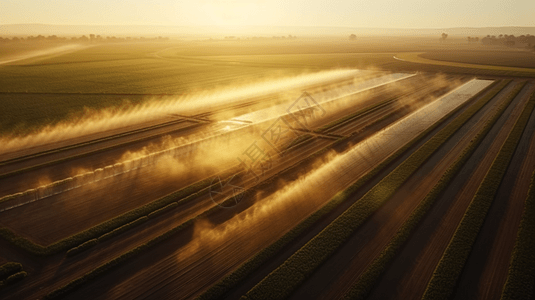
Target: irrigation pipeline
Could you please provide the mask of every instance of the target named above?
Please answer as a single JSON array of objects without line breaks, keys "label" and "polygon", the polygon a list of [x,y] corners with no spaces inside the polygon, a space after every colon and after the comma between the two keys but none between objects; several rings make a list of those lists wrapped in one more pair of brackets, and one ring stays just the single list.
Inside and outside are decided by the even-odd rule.
[{"label": "irrigation pipeline", "polygon": [[[218,131],[213,135],[207,138],[184,145],[179,146],[152,153],[139,158],[108,166],[51,183],[34,189],[30,189],[19,193],[8,195],[0,198],[0,213],[6,211],[40,200],[87,185],[127,173],[148,166],[152,165],[157,162],[158,158],[166,155],[175,158],[182,156],[191,154],[198,148],[200,143],[207,146],[218,138],[223,137],[230,140],[232,134],[236,134],[247,129],[252,130],[254,125],[260,125],[251,123],[241,123],[242,126],[229,131]],[[204,119],[216,113],[226,110],[246,107],[262,100],[264,97],[245,103],[237,104],[231,108],[200,114],[195,116]],[[380,88],[393,81],[389,81],[385,83],[356,91],[343,96],[330,99],[322,103],[332,102],[357,93],[375,88]],[[320,135],[325,138],[335,139],[340,137],[332,134],[323,134],[308,132],[313,135]],[[410,78],[415,75],[410,75],[394,81]],[[277,117],[287,117],[289,113]],[[270,120],[264,120],[263,124]]]},{"label": "irrigation pipeline", "polygon": [[[97,143],[111,139],[140,133],[148,130],[161,128],[177,124],[186,121],[191,121],[201,123],[208,123],[212,122],[206,119],[219,113],[230,111],[255,105],[277,94],[275,93],[256,97],[249,101],[229,106],[222,106],[211,111],[189,116],[171,115],[179,118],[179,120],[174,120],[147,127],[139,129],[128,131],[114,135],[104,137],[68,146],[57,148],[6,160],[0,162],[0,166],[2,166],[42,156],[64,150],[68,150]],[[309,89],[314,90],[323,88],[336,83],[338,87],[351,84],[354,77],[350,77],[334,82],[330,81],[319,84],[305,86],[304,89]],[[365,78],[370,79],[380,77],[381,73],[375,73]],[[174,94],[161,94],[161,96],[173,96]],[[105,94],[108,95],[124,95],[122,94]],[[126,95],[138,95],[136,94],[123,94]],[[178,96],[183,95],[183,94],[175,94]],[[160,135],[154,135],[153,137],[157,137]]]}]

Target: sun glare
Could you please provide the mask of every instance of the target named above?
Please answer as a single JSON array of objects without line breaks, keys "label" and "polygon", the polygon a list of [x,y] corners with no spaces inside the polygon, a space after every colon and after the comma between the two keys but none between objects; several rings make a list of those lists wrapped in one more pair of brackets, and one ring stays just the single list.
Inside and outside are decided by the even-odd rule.
[{"label": "sun glare", "polygon": [[203,9],[210,24],[223,28],[229,28],[247,25],[253,23],[260,10],[259,9],[259,5],[255,3],[245,3],[241,1],[215,1],[203,4]]}]

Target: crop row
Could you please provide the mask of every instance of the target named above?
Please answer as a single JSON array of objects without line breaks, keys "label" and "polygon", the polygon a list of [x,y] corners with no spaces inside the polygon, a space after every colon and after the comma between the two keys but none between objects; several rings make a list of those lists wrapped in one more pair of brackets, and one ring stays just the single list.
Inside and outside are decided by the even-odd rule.
[{"label": "crop row", "polygon": [[[346,191],[346,196],[334,197],[321,208],[312,214],[283,236],[278,240],[255,255],[231,273],[212,286],[206,291],[197,298],[199,299],[217,299],[237,285],[264,263],[277,254],[279,250],[292,241],[309,228],[318,220],[330,212],[343,202],[348,199],[348,196],[374,177],[382,170],[410,148],[417,142],[436,128],[441,123],[463,107],[465,105],[461,105],[458,109],[454,110],[442,119],[426,129],[418,136],[406,144],[391,155],[369,172],[363,176]],[[368,127],[382,121],[392,116],[396,112],[393,112],[373,121],[365,127]],[[479,96],[490,89],[498,83],[494,83],[478,93],[475,97]],[[330,125],[336,125],[339,121],[335,121]],[[361,111],[356,113],[361,116]],[[342,142],[347,139],[343,139],[339,141]],[[347,119],[347,116],[341,119]],[[507,81],[502,87],[506,85]]]},{"label": "crop row", "polygon": [[0,281],[2,281],[4,280],[11,275],[16,273],[22,271],[22,265],[19,263],[12,262],[8,262],[1,266],[0,267]]},{"label": "crop row", "polygon": [[[85,235],[85,239],[81,239],[76,235],[72,236],[73,240],[81,242],[75,244],[69,243],[69,247],[66,245],[55,252],[50,252],[50,254],[65,250],[76,245],[79,245],[70,249],[68,254],[73,255],[90,248],[98,244],[97,242],[91,242],[86,244],[87,241],[95,239],[100,242],[126,231],[142,223],[146,220],[144,217],[153,218],[190,201],[196,198],[203,193],[208,193],[210,188],[211,179],[206,179],[184,189],[185,190],[178,191],[179,195],[171,194],[115,218],[107,222],[113,222],[107,228],[105,232],[101,230],[96,231],[91,235]],[[4,230],[7,233],[3,236],[11,236],[10,240],[18,242],[17,244],[31,247],[26,247],[27,250],[35,254],[39,254],[34,250],[38,250],[40,246],[28,240],[22,238],[12,239],[13,234],[4,228],[0,228],[0,236]],[[301,162],[307,162],[325,152],[319,151]],[[227,199],[225,203],[219,205],[232,204],[233,199]],[[233,171],[226,171],[223,176],[230,176]],[[241,197],[246,191],[236,195],[234,197]],[[268,185],[271,181],[267,180],[263,183]],[[298,147],[300,143],[292,146],[292,148]],[[130,221],[137,217],[139,218],[134,221]],[[123,218],[126,214],[129,218]],[[234,175],[240,175],[240,172]],[[212,185],[218,185],[218,182]],[[176,202],[176,199],[182,199]]]},{"label": "crop row", "polygon": [[[461,67],[441,65],[434,65],[422,63],[416,63],[396,61],[395,63],[385,67],[385,69],[405,71],[408,70],[413,70],[421,72],[429,72],[433,73],[440,72],[452,74],[460,74],[474,76],[474,75],[485,76],[501,76],[520,77],[524,77],[535,78],[535,72],[521,72],[517,71],[495,70],[481,69],[465,67]],[[396,63],[399,66],[395,66]]]},{"label": "crop row", "polygon": [[155,163],[160,156],[169,155],[176,157],[192,152],[199,146],[195,144],[188,144],[183,146],[175,147],[146,155],[142,157],[96,169],[96,170],[65,179],[54,182],[44,186],[0,198],[0,204],[4,204],[0,211],[7,210],[36,201],[86,185],[95,182],[132,171]]},{"label": "crop row", "polygon": [[10,230],[6,228],[0,228],[0,236],[15,245],[33,254],[41,256],[46,256],[58,253],[64,251],[81,244],[89,240],[95,239],[112,231],[120,227],[130,223],[136,220],[168,205],[174,202],[185,203],[195,198],[190,195],[198,196],[197,194],[209,188],[211,184],[211,179],[205,179],[178,191],[169,194],[163,197],[148,203],[142,206],[122,214],[109,220],[47,246],[42,246],[22,237],[18,236]]},{"label": "crop row", "polygon": [[[482,98],[448,124],[404,161],[336,219],[310,241],[297,251],[280,266],[266,277],[246,294],[247,298],[256,300],[261,299],[281,299],[287,297],[303,281],[305,277],[309,276],[346,241],[361,224],[385,202],[389,199],[402,184],[444,143],[467,121],[491,99]],[[348,197],[349,193],[345,191],[334,197]]]},{"label": "crop row", "polygon": [[[155,245],[171,237],[175,234],[193,225],[198,220],[208,216],[221,209],[220,206],[227,207],[225,206],[235,204],[235,203],[233,198],[229,198],[219,204],[221,206],[216,205],[196,216],[191,218],[183,223],[137,247],[131,250],[126,252],[110,261],[105,263],[93,270],[63,286],[49,293],[46,297],[48,299],[53,299],[62,296],[79,287],[85,283],[117,267],[154,246]],[[275,177],[288,171],[303,163],[308,162],[316,158],[321,154],[325,154],[328,149],[327,148],[323,148],[304,159],[297,165],[288,168],[274,175]],[[249,195],[255,191],[252,190],[245,190],[233,197],[244,197]],[[273,182],[269,179],[262,182],[257,188],[259,188]],[[200,192],[187,197],[193,199],[199,196]],[[347,138],[344,138],[337,142],[338,143],[346,142]]]},{"label": "crop row", "polygon": [[[305,134],[300,136],[292,141],[289,145],[285,151],[288,151],[296,148],[303,145],[312,139],[314,136],[309,134]],[[361,128],[359,132],[361,132],[385,120],[390,118],[399,112],[396,110],[385,115],[368,123],[362,128]],[[315,132],[319,132],[321,131],[317,131]],[[334,139],[335,135],[333,135]]]},{"label": "crop row", "polygon": [[[94,242],[88,241],[72,249],[75,254],[86,250],[100,243],[135,227],[149,220],[157,217],[169,211],[187,203],[195,199],[204,194],[208,194],[211,188],[220,183],[218,182],[210,185],[211,179],[207,179],[197,183],[203,188],[194,192],[184,193],[181,196],[189,195],[185,197],[179,197],[167,198],[172,202],[166,205],[164,204],[167,202],[160,202],[158,206],[153,206],[150,210],[144,211],[145,214],[133,221],[111,230],[96,238]],[[210,184],[205,188],[204,184]],[[175,202],[176,199],[181,199]],[[161,207],[162,205],[166,206]]]},{"label": "crop row", "polygon": [[502,292],[501,299],[505,300],[514,299],[533,299],[535,284],[535,252],[532,250],[535,249],[535,218],[535,170],[531,178],[530,186],[524,209],[508,272],[508,276]]},{"label": "crop row", "polygon": [[[419,87],[417,89],[392,96],[387,99],[380,102],[364,108],[348,115],[323,126],[315,131],[321,133],[330,132],[341,127],[350,122],[364,115],[386,106],[390,104],[396,100],[418,92],[424,89],[426,87]],[[450,79],[451,77],[450,75],[444,79]]]},{"label": "crop row", "polygon": [[[220,206],[215,206],[192,218],[163,234],[146,243],[123,254],[109,262],[104,264],[79,278],[74,280],[68,284],[51,292],[47,297],[51,299],[65,294],[77,288],[86,282],[95,278],[127,261],[131,258],[139,254],[176,233],[191,226],[198,219],[208,216],[213,213],[220,210]],[[273,183],[275,177],[279,176],[300,167],[301,166],[312,162],[319,157],[327,153],[331,147],[342,145],[347,143],[348,137],[343,137],[328,147],[318,150],[302,160],[297,164],[289,167],[281,171],[259,184],[256,188],[260,189],[267,185]],[[237,197],[244,197],[255,191],[251,190],[246,190],[234,196]],[[235,204],[234,199],[230,198],[219,204],[226,207],[226,204]],[[199,193],[188,196],[193,199],[197,197]],[[421,134],[422,138],[428,131]]]},{"label": "crop row", "polygon": [[137,226],[146,222],[154,213],[158,212],[159,215],[163,210],[167,211],[171,205],[173,208],[179,205],[176,201],[170,204],[149,214],[148,216],[144,216],[137,219],[136,220],[121,226],[102,235],[97,238],[87,241],[83,243],[76,247],[72,248],[67,251],[67,256],[71,256],[75,255],[95,246],[100,243],[110,239],[127,231]]},{"label": "crop row", "polygon": [[398,95],[385,100],[378,103],[364,108],[356,112],[343,117],[323,126],[315,131],[320,133],[325,132],[331,131],[340,127],[351,121],[373,111],[381,108],[389,104],[400,97],[402,97]]},{"label": "crop row", "polygon": [[304,134],[299,136],[289,143],[287,147],[286,146],[286,151],[297,147],[301,145],[302,145],[308,141],[313,139],[313,136],[309,134]]},{"label": "crop row", "polygon": [[384,107],[399,99],[407,96],[422,90],[426,87],[421,87],[413,91],[406,92],[399,94],[395,95],[387,99],[380,102],[364,108],[360,110],[341,118],[323,126],[315,131],[321,133],[330,132],[343,126],[367,114]]},{"label": "crop row", "polygon": [[20,263],[8,262],[1,266],[0,267],[0,290],[5,286],[13,284],[20,281],[26,277],[27,273],[23,271],[22,265]]},{"label": "crop row", "polygon": [[[343,299],[365,299],[378,279],[383,273],[385,269],[411,235],[413,231],[418,225],[421,220],[441,194],[448,186],[468,160],[496,122],[525,84],[524,83],[517,86],[500,105],[498,109],[481,130],[471,141],[454,163],[448,168],[434,187],[419,204],[404,223],[389,243],[381,253],[358,279],[348,292],[344,295]],[[493,97],[500,91],[497,89],[484,97]],[[503,88],[505,84],[499,85]]]},{"label": "crop row", "polygon": [[[0,162],[0,166],[2,166],[20,161],[43,156],[44,155],[48,155],[59,152],[78,148],[80,147],[115,139],[126,136],[150,130],[168,126],[183,122],[183,120],[175,120],[160,124],[154,125],[135,130],[130,131],[88,141],[74,144],[41,152],[11,159]],[[136,142],[140,142],[149,138],[153,138],[154,136],[143,138],[109,147],[92,152],[85,153],[82,155],[84,156],[97,153],[104,150],[109,150],[117,147]],[[83,156],[81,156],[75,156],[71,157],[68,157],[67,160],[75,158],[79,158]],[[192,124],[188,129],[195,125],[197,124]],[[1,178],[5,175],[1,175],[0,178]],[[66,161],[62,159],[61,161]]]},{"label": "crop row", "polygon": [[515,123],[505,142],[502,146],[499,152],[473,198],[447,247],[440,260],[425,291],[422,299],[448,299],[453,292],[476,239],[483,224],[489,209],[491,205],[519,141],[526,125],[535,106],[535,98],[531,98],[525,106],[520,116]]},{"label": "crop row", "polygon": [[[46,167],[76,159],[85,157],[113,149],[119,147],[124,146],[135,143],[140,142],[154,138],[154,136],[148,136],[136,140],[118,144],[100,149],[66,157],[52,161],[49,161],[41,164],[28,167],[21,169],[16,170],[8,173],[0,174],[0,179],[1,179],[21,174],[34,170],[41,168]],[[43,153],[47,154],[59,152],[70,149],[70,145],[69,147],[65,148],[56,149],[52,151],[46,151]],[[83,143],[71,146],[74,148],[86,145],[92,144],[92,140],[91,142]],[[104,141],[109,139],[113,139],[123,136],[118,134],[117,136],[113,136],[98,141]],[[186,128],[188,129],[201,124],[193,124]],[[33,157],[37,157],[40,155],[30,155],[29,158]]]},{"label": "crop row", "polygon": [[433,130],[441,123],[455,113],[457,109],[439,121],[429,127],[418,136],[406,144],[380,163],[376,167],[356,181],[350,188],[338,194],[318,210],[301,222],[271,245],[263,249],[237,268],[237,269],[219,281],[198,297],[199,300],[218,299],[249,276],[264,263],[276,255],[281,249],[294,240],[300,235],[307,230],[321,218],[331,212],[342,203],[347,200],[349,196],[373,178],[385,168]]},{"label": "crop row", "polygon": [[[209,193],[209,189],[220,183],[218,181],[212,185],[204,188],[197,192],[192,193],[188,196],[177,202],[172,202],[160,208],[154,210],[147,215],[108,232],[97,238],[97,242],[84,243],[68,251],[72,254],[76,254],[92,247],[103,241],[120,234],[148,220],[163,214],[179,206],[195,199],[204,193],[205,194]],[[252,192],[252,190],[245,190],[230,197],[221,203],[218,204],[223,207],[230,207],[236,204],[235,199],[239,198],[240,199]],[[331,147],[326,147],[312,154],[306,158],[300,161],[299,165],[305,164],[310,162],[326,152]],[[297,167],[294,165],[272,176],[272,178],[265,180],[256,186],[258,190],[272,183],[274,178],[292,169]],[[212,208],[195,217],[196,218],[207,216],[220,208],[217,207],[212,207]],[[347,138],[341,138],[332,146],[341,144],[346,142]],[[297,147],[302,143],[307,141],[305,140],[298,144],[293,145],[291,149]],[[243,173],[235,173],[235,177]],[[230,176],[230,172],[226,175]]]},{"label": "crop row", "polygon": [[[109,262],[102,265],[68,284],[53,291],[46,297],[50,298],[54,298],[58,296],[63,295],[89,281],[127,261],[131,258],[141,253],[147,249],[161,241],[170,237],[175,233],[192,225],[198,219],[206,216],[220,209],[217,205],[210,209],[197,216],[192,218],[167,232],[142,245],[123,254]],[[297,164],[284,170],[273,176],[275,177],[303,164],[311,162],[328,151],[329,147],[317,151],[301,161]],[[422,133],[421,132],[420,138],[426,135],[437,126],[463,107],[465,105],[461,105],[457,109],[453,111]],[[332,145],[342,144],[347,143],[347,138],[343,138]],[[271,180],[266,180],[263,184],[268,184]],[[249,193],[252,191],[248,190],[242,193]],[[483,90],[489,90],[490,86]],[[404,151],[410,147],[407,145]],[[232,199],[228,199],[225,201],[233,201]],[[368,178],[371,178],[374,174]]]}]

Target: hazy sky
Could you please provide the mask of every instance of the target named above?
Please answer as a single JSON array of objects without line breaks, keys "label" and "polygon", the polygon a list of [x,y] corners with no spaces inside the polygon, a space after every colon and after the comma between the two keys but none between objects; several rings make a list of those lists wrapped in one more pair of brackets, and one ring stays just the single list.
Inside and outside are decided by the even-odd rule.
[{"label": "hazy sky", "polygon": [[252,1],[240,0],[206,0],[194,1],[166,0],[0,0],[0,24],[42,23],[46,24],[91,25],[185,25],[240,26],[244,25],[311,26],[375,27],[392,28],[435,28],[458,27],[515,26],[535,26],[535,0],[529,0],[405,0],[332,0],[328,1],[312,0],[287,0],[283,1],[267,0]]}]

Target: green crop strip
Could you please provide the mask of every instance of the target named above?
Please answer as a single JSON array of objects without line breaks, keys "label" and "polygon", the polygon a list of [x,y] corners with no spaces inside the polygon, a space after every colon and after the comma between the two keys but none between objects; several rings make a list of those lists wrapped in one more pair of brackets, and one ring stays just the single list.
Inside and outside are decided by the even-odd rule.
[{"label": "green crop strip", "polygon": [[[0,175],[0,179],[6,178],[41,168],[46,167],[76,159],[85,157],[89,155],[96,154],[116,148],[122,146],[129,145],[135,143],[145,141],[153,138],[156,136],[150,136],[131,141],[130,141],[99,149],[63,158],[32,166],[6,173]],[[201,125],[198,123],[182,128],[175,130],[177,131],[185,130]],[[46,152],[46,154],[50,154],[60,152],[69,149],[60,149],[62,150]],[[83,144],[72,148],[83,146],[88,143],[82,143]],[[117,136],[112,137],[117,139]]]},{"label": "green crop strip", "polygon": [[[275,242],[258,253],[241,265],[234,271],[215,284],[197,298],[200,300],[218,299],[245,279],[263,264],[274,256],[284,247],[313,225],[317,221],[340,205],[343,202],[349,197],[334,197],[322,207],[304,220]],[[439,125],[464,106],[464,104],[428,128],[418,136],[391,155],[369,172],[362,177],[350,187],[353,189],[346,191],[346,195],[349,195],[361,187],[375,176],[419,141],[432,131]],[[495,82],[476,95],[477,96],[489,90],[498,83]],[[383,120],[391,116],[390,114],[374,122],[374,124]]]},{"label": "green crop strip", "polygon": [[[345,242],[362,223],[386,201],[390,198],[399,187],[445,142],[469,119],[486,104],[490,101],[491,97],[483,97],[471,106],[424,144],[375,186],[310,241],[295,253],[278,268],[267,276],[246,294],[247,298],[256,300],[261,299],[281,299],[290,295],[293,290],[299,286],[305,277],[310,275]],[[345,198],[350,196],[351,187],[335,196]],[[501,83],[490,93],[496,93],[511,81]]]},{"label": "green crop strip", "polygon": [[[336,208],[336,207],[347,199],[347,197],[335,197],[326,204],[320,209],[311,215],[278,240],[261,251],[210,288],[197,298],[200,299],[217,299],[236,286],[245,279],[264,263],[277,254],[278,251],[288,244],[313,225],[316,221]],[[356,183],[351,186],[352,190],[346,190],[346,195],[350,195],[375,176],[393,161],[404,153],[417,142],[434,129],[440,124],[464,106],[463,105],[443,118],[443,119],[431,126],[414,139],[382,162],[376,167],[358,180]],[[480,92],[475,97],[481,95],[489,90],[499,83],[495,82]],[[498,93],[500,89],[494,89],[492,93]],[[509,81],[505,82],[507,83],[502,84],[502,89]]]},{"label": "green crop strip", "polygon": [[[136,130],[134,130],[109,136],[75,144],[54,149],[40,152],[11,159],[0,162],[0,166],[2,166],[21,161],[46,155],[77,148],[84,146],[91,145],[97,143],[106,141],[129,135],[163,127],[177,124],[178,123],[183,122],[183,120],[178,120],[176,121],[172,121],[161,124],[151,126]],[[135,140],[135,143],[141,140]],[[117,146],[123,145],[122,143]],[[106,148],[107,150],[112,148]]]},{"label": "green crop strip", "polygon": [[19,263],[12,262],[8,262],[1,266],[0,267],[0,281],[2,281],[6,279],[10,276],[18,272],[22,271],[22,265]]},{"label": "green crop strip", "polygon": [[[156,237],[137,247],[96,268],[82,276],[72,281],[68,284],[57,289],[49,293],[46,297],[48,299],[52,299],[63,296],[68,293],[79,287],[85,283],[96,278],[101,275],[126,262],[132,258],[142,253],[157,244],[171,237],[175,234],[193,225],[196,221],[222,209],[216,205],[161,235]],[[317,158],[321,155],[326,153],[329,149],[328,148],[324,148],[312,154],[300,162],[300,163],[278,173],[273,176],[277,176],[304,163],[309,162]],[[219,204],[225,207],[225,206],[235,204],[235,201],[232,197]],[[235,196],[236,197],[243,197],[255,192],[252,190],[247,190]],[[200,192],[199,193],[193,194],[186,198],[194,199],[199,196]],[[346,142],[347,138],[344,138],[331,145],[333,145]],[[268,180],[258,185],[261,187],[270,183],[272,181]],[[105,235],[98,238],[99,240],[105,237]]]},{"label": "green crop strip", "polygon": [[26,277],[27,273],[23,269],[22,264],[13,262],[8,262],[1,266],[0,267],[0,290],[5,286],[13,284],[20,281]]},{"label": "green crop strip", "polygon": [[375,110],[385,106],[402,96],[396,96],[391,98],[390,98],[374,105],[364,108],[356,112],[323,126],[315,131],[320,133],[325,132],[331,131],[338,128],[355,119]]},{"label": "green crop strip", "polygon": [[[133,222],[138,219],[160,209],[177,201],[180,205],[186,203],[194,199],[191,195],[197,195],[211,186],[211,179],[205,179],[178,191],[172,193],[125,213],[78,233],[46,246],[39,245],[25,238],[18,236],[10,230],[6,228],[0,228],[0,236],[14,245],[35,255],[42,256],[49,256],[74,247],[84,243],[89,240],[96,239],[123,226]],[[129,227],[134,227],[131,223]]]},{"label": "green crop strip", "polygon": [[[505,300],[514,299],[533,299],[535,280],[535,253],[533,250],[535,246],[535,170],[531,178],[530,186],[524,209],[508,272],[508,276],[502,292],[501,299]],[[535,94],[533,94],[531,99],[535,98]]]},{"label": "green crop strip", "polygon": [[344,295],[343,299],[366,299],[366,298],[376,282],[403,245],[407,241],[418,224],[441,194],[448,186],[468,160],[502,114],[525,85],[525,82],[517,85],[514,90],[510,93],[490,119],[486,122],[484,127],[463,151],[457,160],[448,168],[439,181],[416,208],[407,220],[398,231],[391,241],[381,253],[358,279],[348,292]]},{"label": "green crop strip", "polygon": [[[199,215],[194,217],[163,234],[127,252],[104,264],[63,286],[49,293],[46,298],[51,299],[63,296],[91,280],[126,262],[130,259],[142,253],[158,243],[171,237],[176,233],[194,224],[197,219],[204,217],[218,210],[219,206],[215,206]],[[467,101],[451,112],[419,135],[418,139],[422,138],[466,105]],[[312,154],[300,162],[298,165],[311,161],[326,153],[330,149],[324,148]],[[325,213],[333,209],[339,200],[333,199],[330,203],[324,206],[326,210]],[[488,91],[488,90],[497,85],[498,82],[494,82],[473,97],[477,97]],[[413,145],[407,144],[396,153],[400,155]],[[377,174],[381,170],[377,169],[375,174],[368,173],[366,181]],[[382,163],[384,167],[396,158],[392,157]],[[332,145],[345,143],[348,138],[343,138]],[[306,226],[305,221],[301,223],[304,230],[312,224]],[[288,233],[288,242],[294,238]],[[262,258],[258,258],[258,263],[263,263]],[[510,80],[501,84],[504,86],[511,81]],[[352,185],[353,191],[359,187]],[[283,174],[286,171],[282,171],[277,174]],[[243,193],[249,193],[252,191],[248,190]],[[328,209],[329,204],[334,207]],[[233,199],[227,199],[232,203]],[[319,218],[323,215],[318,215],[317,218]],[[278,249],[272,248],[275,252]],[[267,260],[270,256],[264,258]],[[299,234],[296,230],[295,234]],[[415,138],[414,142],[418,141]]]},{"label": "green crop strip", "polygon": [[535,98],[531,98],[525,106],[520,116],[515,123],[505,142],[502,146],[499,152],[473,198],[435,270],[422,298],[423,299],[448,299],[455,289],[458,279],[461,274],[472,248],[494,199],[495,194],[498,189],[526,125],[535,106]]}]

